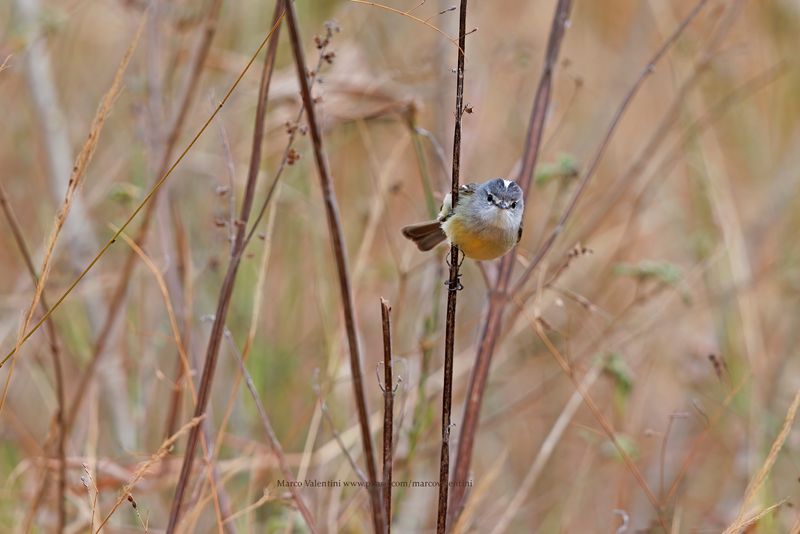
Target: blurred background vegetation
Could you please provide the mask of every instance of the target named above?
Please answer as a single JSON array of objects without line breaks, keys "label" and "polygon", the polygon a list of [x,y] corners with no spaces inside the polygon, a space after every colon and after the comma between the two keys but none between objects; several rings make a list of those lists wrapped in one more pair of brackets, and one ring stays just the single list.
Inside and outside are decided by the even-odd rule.
[{"label": "blurred background vegetation", "polygon": [[[565,232],[510,308],[495,352],[472,464],[473,485],[462,525],[464,532],[490,532],[519,495],[507,532],[598,532],[658,530],[652,506],[589,410],[568,405],[576,391],[531,326],[539,317],[556,347],[569,359],[660,502],[673,532],[720,532],[735,519],[747,485],[766,457],[800,383],[797,324],[800,311],[800,211],[800,77],[797,62],[800,4],[791,0],[711,0],[646,82],[626,113]],[[333,0],[296,3],[310,66],[318,60],[313,38],[333,19],[338,27],[314,87],[347,242],[375,440],[380,440],[381,390],[373,370],[382,358],[379,296],[392,303],[397,374],[395,480],[436,480],[438,475],[445,274],[443,249],[425,256],[399,234],[400,226],[428,218],[449,186],[456,48],[443,34],[406,16],[367,4]],[[1,183],[38,267],[68,176],[97,108],[149,4],[149,18],[58,246],[45,293],[52,304],[144,197],[157,175],[163,146],[210,3],[187,1],[12,0],[0,7],[0,124]],[[234,351],[242,351],[255,318],[247,365],[288,459],[299,479],[357,480],[340,444],[362,465],[337,281],[309,139],[301,132],[294,146],[300,159],[288,167],[239,271],[210,405],[209,426],[218,489],[236,530],[262,532],[305,531],[278,481],[282,478],[249,395],[239,382]],[[107,342],[65,445],[67,532],[83,531],[106,515],[135,470],[166,439],[178,355],[164,299],[153,272],[137,259],[119,323]],[[576,0],[554,77],[554,90],[536,177],[529,196],[519,262],[526,264],[555,224],[624,96],[652,55],[695,4],[690,1]],[[250,151],[259,77],[254,67],[164,186],[144,250],[161,274],[182,288],[175,307],[192,366],[199,370],[230,250],[231,202],[241,203]],[[542,63],[554,1],[471,2],[466,68],[462,182],[515,176]],[[59,401],[44,328],[21,348],[0,425],[0,526],[50,533],[57,523],[57,466],[48,440]],[[218,27],[172,162],[210,115],[270,28],[272,2],[223,1]],[[54,315],[68,403],[76,395],[129,247],[119,239]],[[493,266],[465,261],[458,309],[453,420],[457,440],[466,386],[484,318]],[[284,31],[272,86],[256,205],[260,204],[281,160],[299,104],[296,74]],[[124,503],[106,528],[116,532],[164,529],[180,463],[184,438],[131,491],[138,507]],[[751,527],[760,532],[789,532],[797,522],[800,433],[793,431],[749,511],[785,501]],[[11,350],[34,287],[5,218],[0,228],[0,329],[4,350]],[[363,489],[305,488],[302,492],[323,532],[369,532],[369,504]],[[435,519],[436,488],[395,490],[394,523],[396,532],[428,532]],[[214,532],[220,527],[205,477],[196,475],[184,525],[185,531]],[[455,36],[458,21],[449,1],[392,0],[386,3]],[[566,424],[550,456],[542,457],[542,444],[558,419]],[[177,426],[191,418],[192,397],[184,387]],[[518,493],[537,456],[544,461],[534,483]],[[221,426],[232,397],[231,420]]]}]

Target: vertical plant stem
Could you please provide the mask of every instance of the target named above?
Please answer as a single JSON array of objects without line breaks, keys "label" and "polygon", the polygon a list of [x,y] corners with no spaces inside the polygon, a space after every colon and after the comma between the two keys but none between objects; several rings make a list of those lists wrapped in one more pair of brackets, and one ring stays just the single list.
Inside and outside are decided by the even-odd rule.
[{"label": "vertical plant stem", "polygon": [[[46,322],[46,329],[53,365],[57,404],[55,417],[57,432],[56,453],[58,458],[57,501],[57,524],[55,532],[59,533],[63,532],[66,521],[66,503],[65,499],[66,485],[66,466],[64,420],[64,406],[65,400],[63,374],[60,349],[58,345],[55,327],[51,317]],[[8,223],[15,241],[19,249],[34,286],[38,284],[39,278],[29,249],[24,239],[19,222],[10,203],[4,188],[0,183],[0,205]],[[43,291],[40,301],[40,306],[45,313],[49,306]],[[48,483],[48,469],[45,467],[45,474],[42,482],[41,491],[43,492]],[[30,524],[26,521],[26,531],[30,528]],[[37,506],[33,506],[32,513],[36,510]],[[42,497],[37,493],[37,501]],[[32,521],[34,513],[29,517]]]},{"label": "vertical plant stem", "polygon": [[[516,249],[514,249],[500,261],[500,267],[494,289],[490,294],[489,307],[467,392],[467,397],[461,428],[453,479],[458,482],[464,482],[468,477],[481,403],[489,374],[489,366],[496,342],[502,326],[502,319],[507,300],[505,295],[511,275]],[[543,71],[534,99],[519,179],[520,186],[527,195],[539,152],[552,85],[553,73],[564,34],[564,28],[571,6],[571,0],[559,0],[553,17]],[[451,513],[453,518],[458,516],[463,505],[465,486],[454,485],[451,500]]]},{"label": "vertical plant stem", "polygon": [[[446,533],[449,484],[449,449],[451,422],[452,388],[457,294],[460,286],[459,276],[459,249],[451,243],[446,316],[444,365],[442,409],[442,439],[440,457],[439,492],[437,518],[437,534]],[[459,41],[457,66],[455,123],[454,128],[451,196],[453,210],[457,206],[458,199],[460,172],[461,131],[462,127],[465,56],[467,0],[461,0],[459,15]]]},{"label": "vertical plant stem", "polygon": [[[482,400],[486,385],[493,351],[500,334],[504,312],[508,302],[510,281],[516,253],[516,248],[502,259],[496,284],[490,294],[489,308],[482,333],[475,365],[470,377],[454,475],[455,480],[466,479],[469,470]],[[559,52],[571,6],[571,0],[559,0],[551,28],[543,71],[538,87],[530,120],[522,166],[518,180],[527,197],[537,159],[552,87],[552,76]],[[510,293],[520,290],[524,282],[543,259],[565,226],[567,220],[574,210],[609,143],[622,115],[647,76],[652,72],[657,61],[662,58],[708,1],[700,0],[656,52],[637,78],[620,105],[594,157],[556,226],[542,245],[515,287]],[[452,498],[453,514],[457,515],[463,505],[464,488],[455,487]]]},{"label": "vertical plant stem", "polygon": [[393,420],[394,383],[392,373],[392,357],[390,316],[391,308],[388,302],[381,298],[381,310],[384,356],[384,383],[383,387],[384,401],[383,452],[383,498],[386,521],[386,530],[387,534],[391,532],[391,512],[392,478]]},{"label": "vertical plant stem", "polygon": [[250,394],[255,404],[263,428],[267,436],[269,444],[277,459],[280,470],[286,480],[290,481],[289,490],[295,503],[309,530],[313,533],[318,533],[314,519],[296,484],[296,479],[275,433],[265,407],[258,393],[253,380],[245,365],[243,356],[234,342],[229,330],[225,328],[225,335],[230,343],[233,353]]},{"label": "vertical plant stem", "polygon": [[617,109],[605,134],[578,186],[568,204],[548,238],[540,247],[536,255],[521,276],[514,289],[518,291],[541,262],[565,227],[568,219],[575,209],[580,199],[602,158],[625,111],[643,83],[654,72],[656,63],[664,56],[705,4],[708,0],[700,0],[689,14],[661,46],[648,62],[625,95],[622,102]]},{"label": "vertical plant stem", "polygon": [[[233,291],[235,280],[243,253],[246,228],[254,200],[257,177],[260,166],[265,124],[265,119],[269,89],[276,56],[282,11],[283,0],[277,0],[275,15],[268,48],[266,53],[260,82],[250,162],[244,196],[237,226],[236,235],[227,271],[220,292],[199,386],[198,397],[195,409],[195,417],[204,417],[207,407],[220,347],[224,334],[225,322]],[[184,496],[188,484],[201,431],[201,425],[192,428],[189,436],[182,466],[170,514],[167,533],[175,532],[179,519]]]},{"label": "vertical plant stem", "polygon": [[[455,481],[462,482],[467,480],[482,399],[488,377],[488,372],[495,344],[502,326],[502,318],[507,302],[506,294],[510,280],[516,254],[515,248],[501,260],[497,280],[490,294],[489,308],[481,336],[475,363],[470,378],[458,446],[454,477]],[[565,30],[565,26],[571,7],[571,0],[558,0],[551,26],[543,69],[535,96],[525,143],[522,167],[517,181],[527,197],[537,160],[551,95],[553,70],[556,64]],[[463,505],[465,487],[455,485],[451,499],[451,515],[456,518]]]},{"label": "vertical plant stem", "polygon": [[[170,162],[190,109],[216,31],[222,0],[213,0],[206,16],[203,32],[193,53],[191,66],[179,100],[178,110],[172,122],[165,142],[159,169],[155,179],[157,185],[171,169]],[[136,254],[131,249],[126,257],[109,304],[105,319],[94,345],[91,358],[82,375],[68,410],[65,425],[68,434],[80,410],[86,392],[112,335],[119,314],[122,310],[127,290],[136,262]],[[153,198],[144,209],[143,221],[134,241],[142,247],[147,236],[156,205],[157,198]],[[158,188],[152,196],[157,197]]]},{"label": "vertical plant stem", "polygon": [[336,263],[350,356],[350,363],[354,394],[367,470],[368,488],[372,509],[373,522],[376,534],[382,532],[384,523],[381,502],[377,484],[377,474],[375,458],[369,426],[367,401],[364,390],[362,365],[357,333],[357,327],[347,261],[347,256],[339,214],[337,201],[334,190],[311,92],[294,3],[289,0],[286,7],[286,20],[304,106],[313,147],[315,160],[320,180],[327,222]]}]

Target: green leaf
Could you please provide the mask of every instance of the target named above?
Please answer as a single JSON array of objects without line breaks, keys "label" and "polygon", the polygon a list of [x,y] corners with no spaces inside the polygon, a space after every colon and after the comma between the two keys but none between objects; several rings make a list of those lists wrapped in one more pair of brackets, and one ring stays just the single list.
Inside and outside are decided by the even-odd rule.
[{"label": "green leaf", "polygon": [[113,201],[125,205],[129,204],[140,199],[141,195],[141,188],[138,186],[129,182],[121,182],[113,185],[108,192],[108,198]]},{"label": "green leaf", "polygon": [[555,163],[543,163],[537,169],[535,175],[535,181],[537,186],[543,186],[548,184],[553,178],[575,178],[578,174],[577,164],[573,155],[561,153],[559,154]]},{"label": "green leaf", "polygon": [[[633,438],[623,433],[616,433],[615,436],[617,443],[624,453],[632,459],[636,459],[639,455],[639,450]],[[606,440],[601,446],[602,453],[610,457],[613,457],[618,460],[623,460],[619,450],[611,440]]]},{"label": "green leaf", "polygon": [[603,371],[614,379],[616,393],[621,395],[625,400],[629,396],[633,388],[634,382],[632,371],[622,357],[616,353],[612,353],[607,356]]},{"label": "green leaf", "polygon": [[691,304],[691,296],[682,284],[683,275],[681,269],[676,265],[666,261],[650,260],[644,260],[636,264],[623,263],[615,265],[613,272],[618,276],[622,276],[636,279],[641,282],[653,281],[660,284],[674,288],[679,292],[685,304]]}]

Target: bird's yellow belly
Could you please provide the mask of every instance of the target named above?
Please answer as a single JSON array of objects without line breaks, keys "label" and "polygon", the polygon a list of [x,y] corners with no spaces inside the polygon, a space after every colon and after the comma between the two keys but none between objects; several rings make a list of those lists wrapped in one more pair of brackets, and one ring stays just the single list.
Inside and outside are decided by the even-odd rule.
[{"label": "bird's yellow belly", "polygon": [[442,227],[450,240],[454,244],[468,257],[477,260],[489,260],[497,258],[508,252],[513,246],[516,240],[505,232],[498,232],[488,231],[476,232],[462,224],[457,217],[452,217],[443,223]]}]

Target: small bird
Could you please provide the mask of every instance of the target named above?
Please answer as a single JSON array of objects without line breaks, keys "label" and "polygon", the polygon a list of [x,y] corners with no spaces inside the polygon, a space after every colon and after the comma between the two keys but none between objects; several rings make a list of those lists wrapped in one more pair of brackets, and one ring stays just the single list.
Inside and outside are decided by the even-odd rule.
[{"label": "small bird", "polygon": [[511,250],[519,241],[522,235],[522,223],[524,207],[523,191],[514,181],[498,178],[479,184],[465,184],[460,187],[457,205],[453,210],[450,193],[445,197],[441,210],[436,220],[409,225],[402,229],[403,235],[414,242],[421,251],[428,251],[447,239],[462,251],[465,256],[477,260],[490,260],[502,256]]}]

